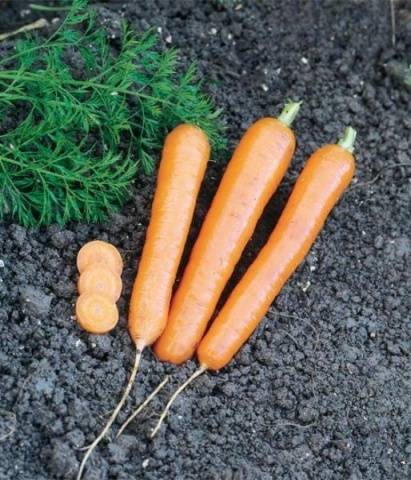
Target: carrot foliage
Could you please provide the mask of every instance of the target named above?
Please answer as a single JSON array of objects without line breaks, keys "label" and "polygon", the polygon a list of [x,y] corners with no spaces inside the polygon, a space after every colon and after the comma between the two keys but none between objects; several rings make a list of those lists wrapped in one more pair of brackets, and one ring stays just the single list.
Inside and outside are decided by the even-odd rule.
[{"label": "carrot foliage", "polygon": [[0,60],[0,218],[8,216],[27,226],[57,222],[62,224],[72,220],[91,222],[100,221],[109,213],[117,210],[128,198],[131,185],[138,171],[153,172],[155,161],[166,133],[180,122],[188,122],[198,125],[206,132],[216,150],[224,145],[219,117],[220,113],[202,92],[193,65],[180,75],[176,50],[158,51],[155,34],[149,31],[137,37],[124,25],[120,50],[115,53],[108,43],[105,32],[96,26],[95,15],[87,6],[87,0],[75,0],[66,17],[52,35],[46,41],[30,38],[17,42],[15,52]]}]

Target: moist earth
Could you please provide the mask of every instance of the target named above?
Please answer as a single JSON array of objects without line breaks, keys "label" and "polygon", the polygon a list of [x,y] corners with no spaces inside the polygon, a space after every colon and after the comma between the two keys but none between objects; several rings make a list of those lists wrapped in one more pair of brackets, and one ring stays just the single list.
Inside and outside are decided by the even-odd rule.
[{"label": "moist earth", "polygon": [[[231,148],[245,129],[257,117],[277,114],[288,98],[304,100],[295,128],[299,145],[291,168],[265,213],[229,285],[228,292],[266,240],[308,155],[322,144],[335,141],[348,123],[358,130],[356,178],[332,214],[306,260],[283,289],[261,325],[233,361],[219,373],[205,373],[177,400],[157,438],[150,440],[149,434],[170,393],[197,368],[195,360],[178,367],[158,362],[149,350],[145,351],[138,380],[116,428],[168,373],[170,382],[118,441],[114,429],[95,451],[85,472],[84,480],[180,479],[223,480],[404,480],[410,478],[411,444],[410,420],[411,242],[410,201],[411,93],[386,72],[389,61],[411,63],[411,25],[409,2],[394,2],[397,10],[396,45],[392,46],[389,2],[381,1],[231,1],[157,0],[98,3],[99,19],[115,37],[122,16],[138,31],[151,27],[157,29],[164,45],[178,47],[184,63],[196,58],[207,89],[224,111]],[[0,480],[74,479],[83,454],[79,449],[94,439],[117,402],[133,363],[134,349],[126,328],[127,304],[149,218],[155,179],[139,176],[128,205],[102,225],[74,224],[29,230],[7,221],[0,224]],[[76,294],[76,252],[86,241],[98,238],[118,245],[124,259],[124,293],[119,303],[122,318],[114,332],[104,336],[92,336],[79,329],[73,317]],[[202,189],[189,242],[193,241],[226,165],[212,162]],[[1,0],[0,31],[7,31],[43,15],[40,11],[22,14],[27,2]]]}]

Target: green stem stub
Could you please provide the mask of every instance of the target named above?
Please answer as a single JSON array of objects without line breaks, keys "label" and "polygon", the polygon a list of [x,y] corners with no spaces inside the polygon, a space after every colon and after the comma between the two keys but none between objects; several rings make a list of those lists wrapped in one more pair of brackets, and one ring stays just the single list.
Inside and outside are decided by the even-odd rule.
[{"label": "green stem stub", "polygon": [[297,115],[301,106],[302,102],[298,102],[290,102],[286,103],[281,113],[278,118],[279,122],[280,121],[287,126],[290,127]]},{"label": "green stem stub", "polygon": [[354,149],[354,145],[357,133],[355,129],[350,126],[346,128],[342,137],[338,142],[338,146],[339,145],[351,153],[353,153]]},{"label": "green stem stub", "polygon": [[69,6],[51,6],[33,3],[29,3],[29,8],[32,10],[38,11],[55,12],[68,11],[72,8]]}]

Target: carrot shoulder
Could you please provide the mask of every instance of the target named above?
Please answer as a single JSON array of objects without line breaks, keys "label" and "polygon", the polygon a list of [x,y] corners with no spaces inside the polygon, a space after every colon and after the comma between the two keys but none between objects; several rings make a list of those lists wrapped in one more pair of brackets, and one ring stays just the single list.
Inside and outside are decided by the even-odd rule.
[{"label": "carrot shoulder", "polygon": [[347,128],[347,138],[342,141],[340,145],[327,145],[316,151],[310,158],[298,179],[279,221],[268,241],[231,294],[227,301],[200,344],[196,353],[203,368],[217,370],[224,367],[247,340],[261,320],[285,283],[305,257],[322,228],[327,216],[351,181],[355,168],[354,158],[350,150],[355,137],[355,131]]},{"label": "carrot shoulder", "polygon": [[181,282],[173,300],[166,328],[155,346],[155,353],[162,360],[180,363],[191,357],[202,336],[213,313],[219,298],[231,274],[255,228],[257,222],[264,208],[285,174],[295,149],[295,137],[289,126],[298,111],[299,104],[294,103],[286,106],[279,119],[263,118],[254,123],[246,132],[235,151],[223,177],[195,244]]}]

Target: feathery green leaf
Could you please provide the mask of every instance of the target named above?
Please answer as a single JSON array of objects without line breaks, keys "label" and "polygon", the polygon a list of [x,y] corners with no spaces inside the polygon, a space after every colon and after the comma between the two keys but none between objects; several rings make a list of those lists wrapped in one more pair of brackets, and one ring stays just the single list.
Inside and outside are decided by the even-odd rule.
[{"label": "feathery green leaf", "polygon": [[112,54],[104,31],[96,27],[94,11],[87,9],[87,0],[74,0],[70,11],[53,34],[43,43],[33,38],[17,42],[15,53],[0,61],[0,112],[7,123],[0,120],[0,218],[11,216],[26,226],[76,220],[91,222],[103,220],[108,213],[118,210],[129,196],[131,185],[139,168],[152,174],[166,133],[180,123],[189,122],[201,127],[209,137],[215,150],[221,149],[224,144],[221,125],[219,121],[220,112],[202,92],[193,66],[181,74],[176,73],[179,69],[178,54],[175,50],[159,51],[156,46],[156,38],[151,30],[137,37],[124,25],[122,45],[117,55]]}]

